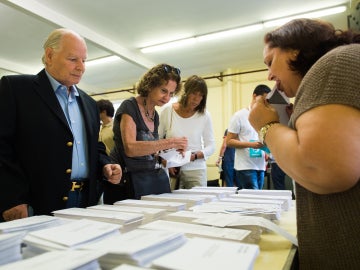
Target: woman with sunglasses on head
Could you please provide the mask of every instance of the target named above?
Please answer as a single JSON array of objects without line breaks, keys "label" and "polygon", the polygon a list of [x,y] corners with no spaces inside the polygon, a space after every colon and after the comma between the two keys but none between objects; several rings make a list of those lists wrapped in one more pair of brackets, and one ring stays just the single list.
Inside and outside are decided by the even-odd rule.
[{"label": "woman with sunglasses on head", "polygon": [[189,189],[195,186],[207,186],[207,172],[206,159],[214,153],[215,149],[215,143],[214,132],[211,117],[209,113],[206,109],[206,105],[208,89],[205,80],[195,75],[187,79],[184,85],[184,91],[179,101],[168,106],[163,109],[160,115],[160,120],[159,133],[160,137],[166,136],[166,138],[183,137],[187,137],[189,141],[187,150],[191,150],[191,161],[180,168],[170,168],[168,173],[179,181],[179,188]]},{"label": "woman with sunglasses on head", "polygon": [[172,66],[165,64],[159,64],[151,69],[143,75],[137,87],[138,96],[130,98],[122,102],[115,115],[114,124],[114,136],[115,146],[110,155],[114,161],[119,163],[122,167],[124,172],[120,185],[114,187],[109,185],[104,187],[104,203],[108,204],[112,204],[116,201],[128,198],[140,199],[144,195],[165,193],[171,191],[168,176],[163,167],[158,157],[157,153],[162,150],[173,148],[183,152],[187,147],[187,139],[183,137],[179,137],[159,140],[158,130],[159,122],[159,116],[154,106],[162,106],[167,103],[176,94],[181,90],[181,83],[180,70]]},{"label": "woman with sunglasses on head", "polygon": [[264,60],[269,70],[268,78],[275,81],[279,90],[284,92],[288,97],[296,97],[288,127],[279,123],[279,117],[274,109],[260,96],[250,112],[249,120],[271,152],[279,165],[296,183],[297,233],[298,241],[299,269],[360,269],[360,181],[360,145],[359,141],[360,135],[360,33],[336,30],[332,25],[323,21],[306,19],[296,19],[265,35]]}]

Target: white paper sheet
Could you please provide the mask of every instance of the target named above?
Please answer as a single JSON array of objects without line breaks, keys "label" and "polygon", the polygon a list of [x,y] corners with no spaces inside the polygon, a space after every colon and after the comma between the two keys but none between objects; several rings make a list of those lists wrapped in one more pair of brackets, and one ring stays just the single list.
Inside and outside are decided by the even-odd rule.
[{"label": "white paper sheet", "polygon": [[232,270],[248,270],[253,269],[254,262],[259,253],[259,248],[257,245],[245,244],[237,242],[227,241],[214,239],[194,238],[189,240],[184,245],[176,250],[153,261],[153,266],[159,269],[174,269],[181,270],[196,269],[217,270],[221,269]]},{"label": "white paper sheet", "polygon": [[191,151],[186,151],[184,154],[184,155],[179,152],[175,149],[168,149],[170,150],[165,150],[160,152],[159,155],[164,159],[167,161],[166,166],[166,168],[177,167],[181,166],[189,162],[190,162],[191,156]]},{"label": "white paper sheet", "polygon": [[261,217],[241,216],[236,215],[218,214],[214,215],[200,218],[193,221],[196,223],[213,226],[222,227],[250,226],[258,226],[272,231],[281,235],[291,242],[297,246],[298,244],[297,238],[289,233],[288,232],[272,222],[266,219]]}]

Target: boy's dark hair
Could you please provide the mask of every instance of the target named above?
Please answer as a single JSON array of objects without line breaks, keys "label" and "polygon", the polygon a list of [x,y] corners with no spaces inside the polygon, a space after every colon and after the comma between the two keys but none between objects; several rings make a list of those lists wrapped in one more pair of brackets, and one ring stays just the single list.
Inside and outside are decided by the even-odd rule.
[{"label": "boy's dark hair", "polygon": [[256,87],[253,92],[253,94],[255,94],[257,96],[264,95],[262,94],[269,93],[271,90],[267,85],[261,84],[257,86]]},{"label": "boy's dark hair", "polygon": [[115,110],[113,104],[110,100],[109,100],[102,99],[97,101],[97,105],[99,110],[99,112],[106,111],[106,115],[110,117],[112,117],[114,116],[114,112]]}]

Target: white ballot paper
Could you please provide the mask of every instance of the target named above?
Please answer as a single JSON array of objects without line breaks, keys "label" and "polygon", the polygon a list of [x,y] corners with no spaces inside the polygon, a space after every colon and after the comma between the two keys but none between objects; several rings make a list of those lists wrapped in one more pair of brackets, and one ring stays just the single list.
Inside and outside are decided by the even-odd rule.
[{"label": "white ballot paper", "polygon": [[43,270],[61,270],[65,269],[80,270],[96,270],[101,269],[97,259],[106,254],[102,251],[85,251],[75,250],[67,249],[69,250],[47,252],[43,254],[30,258],[22,260],[2,266],[1,269],[6,270],[32,269]]},{"label": "white ballot paper", "polygon": [[224,269],[229,270],[248,270],[253,269],[254,262],[259,254],[259,248],[257,245],[247,244],[237,242],[212,239],[200,238],[196,237],[188,240],[183,246],[159,258],[154,260],[152,266],[158,269],[168,269],[185,270],[192,269],[197,270],[199,269],[214,270]]},{"label": "white ballot paper", "polygon": [[51,216],[44,215],[40,215],[38,216],[33,216],[25,218],[10,221],[6,222],[0,223],[0,233],[7,233],[21,231],[32,231],[42,229],[47,227],[51,227],[63,224],[65,222],[59,218]]},{"label": "white ballot paper", "polygon": [[223,228],[194,224],[179,222],[168,221],[162,220],[157,220],[138,227],[144,229],[157,230],[161,230],[184,233],[187,237],[203,237],[218,238],[222,239],[249,242],[254,240],[251,238],[251,231],[241,229]]},{"label": "white ballot paper", "polygon": [[175,149],[171,149],[162,151],[159,153],[160,157],[161,157],[167,161],[166,166],[166,168],[177,167],[181,166],[189,162],[190,162],[191,156],[191,151],[186,151],[183,155]]},{"label": "white ballot paper", "polygon": [[22,258],[21,250],[21,246],[22,240],[26,233],[27,232],[16,232],[12,233],[0,234],[0,268],[2,268],[1,265],[10,263],[21,260]]},{"label": "white ballot paper", "polygon": [[43,243],[48,241],[49,245],[54,244],[58,246],[63,246],[64,248],[75,247],[79,245],[104,238],[110,235],[119,234],[120,225],[116,224],[102,222],[91,220],[83,219],[75,220],[63,225],[55,226],[57,227],[48,228],[32,232],[25,236],[24,240],[26,244],[29,239],[33,241],[37,240]]},{"label": "white ballot paper", "polygon": [[225,227],[258,226],[272,231],[281,235],[291,242],[297,246],[298,244],[297,238],[286,231],[274,223],[262,217],[246,216],[242,216],[226,214],[219,214],[221,213],[206,217],[202,217],[193,221],[195,223],[219,227]]},{"label": "white ballot paper", "polygon": [[111,237],[95,242],[87,244],[82,246],[82,249],[103,251],[107,253],[99,261],[103,269],[112,269],[118,265],[125,263],[133,264],[139,266],[145,266],[155,259],[169,252],[178,248],[185,243],[187,239],[183,233],[160,230],[152,230],[136,229],[126,233]]}]

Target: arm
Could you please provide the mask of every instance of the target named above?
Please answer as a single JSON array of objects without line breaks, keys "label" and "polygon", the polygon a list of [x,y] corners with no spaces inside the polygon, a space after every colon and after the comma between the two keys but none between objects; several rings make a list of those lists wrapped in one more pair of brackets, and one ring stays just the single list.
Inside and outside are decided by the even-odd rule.
[{"label": "arm", "polygon": [[[15,150],[16,115],[17,105],[16,106],[15,90],[10,85],[10,81],[7,76],[3,76],[0,83],[0,119],[2,126],[0,129],[0,214],[5,220],[9,220],[9,216],[26,217],[27,215],[27,207],[28,183],[24,173],[17,161],[18,159]],[[3,211],[11,209],[11,213]]]},{"label": "arm", "polygon": [[247,115],[246,113],[246,118],[241,110],[233,115],[230,121],[227,133],[226,140],[227,147],[236,148],[260,148],[264,145],[258,142],[251,142],[247,140],[245,141],[240,140],[242,132],[247,130],[251,127],[247,119]]},{"label": "arm", "polygon": [[221,145],[219,153],[219,156],[216,162],[216,166],[219,166],[221,162],[225,152],[226,148],[226,136],[224,136],[223,139],[222,145]]},{"label": "arm", "polygon": [[[345,191],[354,186],[359,181],[360,169],[358,162],[360,159],[360,144],[356,142],[360,136],[360,111],[349,106],[333,104],[331,105],[319,106],[305,112],[296,120],[296,130],[291,129],[286,126],[279,124],[271,126],[266,135],[265,141],[275,158],[280,167],[292,178],[307,189],[315,193],[322,194],[327,194]],[[264,104],[259,103],[255,105],[261,109],[256,114],[267,108]],[[256,119],[256,115],[254,117],[249,119]]]},{"label": "arm", "polygon": [[162,139],[155,141],[136,141],[136,125],[131,116],[127,114],[122,114],[120,124],[120,128],[125,151],[126,155],[130,157],[142,156],[156,153],[162,150],[173,148],[177,149],[181,151],[185,150],[187,147],[187,138],[176,138]]},{"label": "arm", "polygon": [[264,145],[259,142],[240,141],[238,138],[238,134],[233,133],[228,131],[226,138],[226,143],[228,147],[239,148],[253,148],[255,149],[263,147],[263,146]]},{"label": "arm", "polygon": [[202,151],[198,151],[197,155],[201,158],[208,159],[215,151],[215,142],[214,131],[212,122],[210,114],[206,111],[205,123],[204,128],[202,133],[202,137],[204,142],[204,148]]},{"label": "arm", "polygon": [[167,115],[171,114],[171,106],[170,109],[167,107],[165,107],[161,112],[159,118],[159,124],[158,131],[159,137],[160,139],[165,138],[168,129],[170,124],[168,120],[169,120],[169,116]]}]

